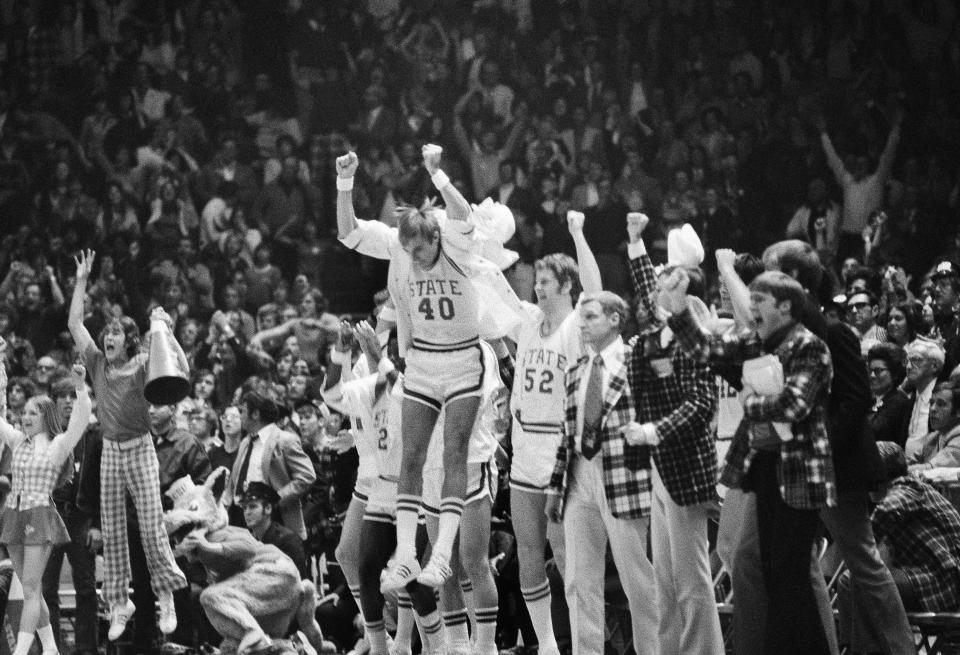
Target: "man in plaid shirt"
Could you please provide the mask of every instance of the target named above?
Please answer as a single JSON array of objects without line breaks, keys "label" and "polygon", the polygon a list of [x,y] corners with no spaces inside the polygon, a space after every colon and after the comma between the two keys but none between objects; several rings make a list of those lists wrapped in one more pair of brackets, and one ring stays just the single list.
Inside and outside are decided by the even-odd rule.
[{"label": "man in plaid shirt", "polygon": [[815,600],[810,575],[810,558],[819,523],[818,509],[837,503],[831,450],[826,428],[826,408],[832,374],[831,358],[827,345],[798,322],[806,299],[802,286],[783,272],[765,272],[750,284],[750,311],[757,331],[738,335],[715,336],[702,330],[688,307],[689,276],[683,268],[675,268],[663,282],[659,302],[672,315],[668,322],[684,350],[701,360],[724,359],[743,362],[764,354],[773,354],[782,369],[783,382],[779,390],[765,389],[763,394],[745,385],[743,393],[744,416],[729,450],[722,480],[726,485],[756,492],[756,512],[763,581],[769,603],[764,632],[765,653],[828,654],[830,649]]},{"label": "man in plaid shirt", "polygon": [[715,655],[724,653],[723,639],[714,598],[707,534],[708,504],[716,498],[717,458],[711,427],[717,401],[714,379],[707,365],[686,355],[660,316],[656,303],[657,276],[641,236],[649,220],[644,214],[630,213],[627,218],[631,278],[639,307],[638,316],[648,318],[634,342],[627,370],[628,380],[635,396],[636,418],[624,431],[628,443],[650,446],[654,464],[651,468],[652,486],[651,540],[659,613],[659,642],[663,652]]},{"label": "man in plaid shirt", "polygon": [[[936,612],[960,610],[960,514],[947,499],[922,479],[909,475],[902,448],[893,442],[879,442],[879,447],[888,481],[873,497],[878,503],[871,516],[874,532],[907,610]],[[846,575],[841,579],[839,596],[841,622],[862,620],[862,610],[850,602],[850,578]]]}]

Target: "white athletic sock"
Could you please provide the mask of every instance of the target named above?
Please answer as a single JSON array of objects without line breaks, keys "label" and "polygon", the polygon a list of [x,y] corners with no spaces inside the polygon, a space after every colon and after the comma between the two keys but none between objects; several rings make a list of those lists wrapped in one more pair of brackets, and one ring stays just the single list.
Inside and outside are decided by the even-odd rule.
[{"label": "white athletic sock", "polygon": [[384,621],[382,619],[378,621],[365,622],[365,627],[366,637],[370,645],[370,651],[371,655],[388,655],[387,638]]},{"label": "white athletic sock", "polygon": [[449,652],[454,652],[467,653],[471,651],[470,646],[467,614],[465,609],[455,611],[443,612],[443,622],[449,648]]},{"label": "white athletic sock", "polygon": [[397,652],[409,653],[412,648],[412,632],[414,628],[414,613],[410,596],[404,591],[398,592],[397,615],[397,622],[396,633],[394,639],[394,651]]},{"label": "white athletic sock", "polygon": [[37,629],[37,635],[38,635],[42,646],[42,650],[46,653],[50,653],[57,652],[58,650],[52,627],[48,622],[48,624]]},{"label": "white athletic sock", "polygon": [[438,611],[436,610],[425,616],[420,616],[419,624],[422,630],[421,638],[425,650],[427,650],[433,655],[441,655],[446,652],[445,639],[441,617]]},{"label": "white athletic sock", "polygon": [[433,546],[432,557],[438,557],[443,558],[444,563],[449,563],[451,557],[453,545],[457,535],[461,516],[463,512],[464,502],[462,498],[451,497],[442,499],[440,505],[438,536]]},{"label": "white athletic sock", "polygon": [[496,646],[496,633],[498,610],[497,606],[476,609],[475,638],[475,652],[481,655],[488,655],[499,652]]},{"label": "white athletic sock", "polygon": [[397,544],[394,558],[399,562],[406,563],[416,560],[416,537],[420,505],[420,499],[417,495],[397,495],[396,508],[396,518]]},{"label": "white athletic sock", "polygon": [[521,592],[527,608],[539,642],[539,649],[555,651],[557,646],[552,622],[551,603],[551,590],[549,580],[545,579],[542,583],[534,587],[526,589],[522,588]]},{"label": "white athletic sock", "polygon": [[18,634],[17,641],[13,655],[28,655],[31,647],[34,641],[34,634],[25,632],[19,632]]}]

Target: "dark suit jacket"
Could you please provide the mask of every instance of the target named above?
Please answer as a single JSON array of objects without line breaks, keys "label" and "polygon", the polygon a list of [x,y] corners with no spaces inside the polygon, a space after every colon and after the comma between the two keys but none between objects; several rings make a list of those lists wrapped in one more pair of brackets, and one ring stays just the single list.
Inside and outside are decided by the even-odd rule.
[{"label": "dark suit jacket", "polygon": [[883,480],[882,466],[868,417],[872,403],[866,366],[861,349],[859,337],[845,324],[827,325],[818,307],[809,297],[800,320],[812,332],[823,339],[829,348],[833,367],[833,376],[828,404],[828,429],[833,457],[838,492],[871,490]]},{"label": "dark suit jacket", "polygon": [[907,437],[908,427],[913,405],[911,398],[895,387],[882,398],[878,407],[869,416],[869,421],[875,441],[892,441],[904,448]]}]

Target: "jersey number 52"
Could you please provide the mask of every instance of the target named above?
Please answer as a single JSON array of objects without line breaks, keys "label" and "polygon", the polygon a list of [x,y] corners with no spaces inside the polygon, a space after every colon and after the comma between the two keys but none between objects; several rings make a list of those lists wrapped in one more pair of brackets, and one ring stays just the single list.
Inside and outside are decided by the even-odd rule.
[{"label": "jersey number 52", "polygon": [[539,384],[537,384],[536,375],[536,369],[528,368],[524,370],[524,391],[531,392],[535,386],[539,387],[539,393],[548,394],[552,394],[552,383],[554,379],[554,375],[552,371],[548,370],[541,370]]}]

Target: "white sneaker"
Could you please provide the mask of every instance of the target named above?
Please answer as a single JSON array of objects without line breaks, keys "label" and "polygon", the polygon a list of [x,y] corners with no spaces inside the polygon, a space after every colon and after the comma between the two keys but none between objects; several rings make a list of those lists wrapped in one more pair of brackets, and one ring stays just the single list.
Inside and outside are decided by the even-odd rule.
[{"label": "white sneaker", "polygon": [[158,596],[159,610],[159,628],[163,634],[170,634],[176,630],[177,626],[177,618],[175,608],[174,599],[172,593],[168,592]]},{"label": "white sneaker", "polygon": [[404,588],[409,583],[418,578],[421,574],[421,569],[420,564],[415,560],[404,563],[394,561],[392,565],[381,578],[381,593],[385,593],[399,590]]},{"label": "white sneaker", "polygon": [[434,588],[440,587],[453,573],[448,563],[431,557],[427,565],[417,577],[417,581],[422,585]]},{"label": "white sneaker", "polygon": [[135,612],[136,608],[133,602],[128,599],[124,606],[112,606],[110,612],[110,625],[108,633],[108,639],[115,642],[123,633],[129,620]]}]

